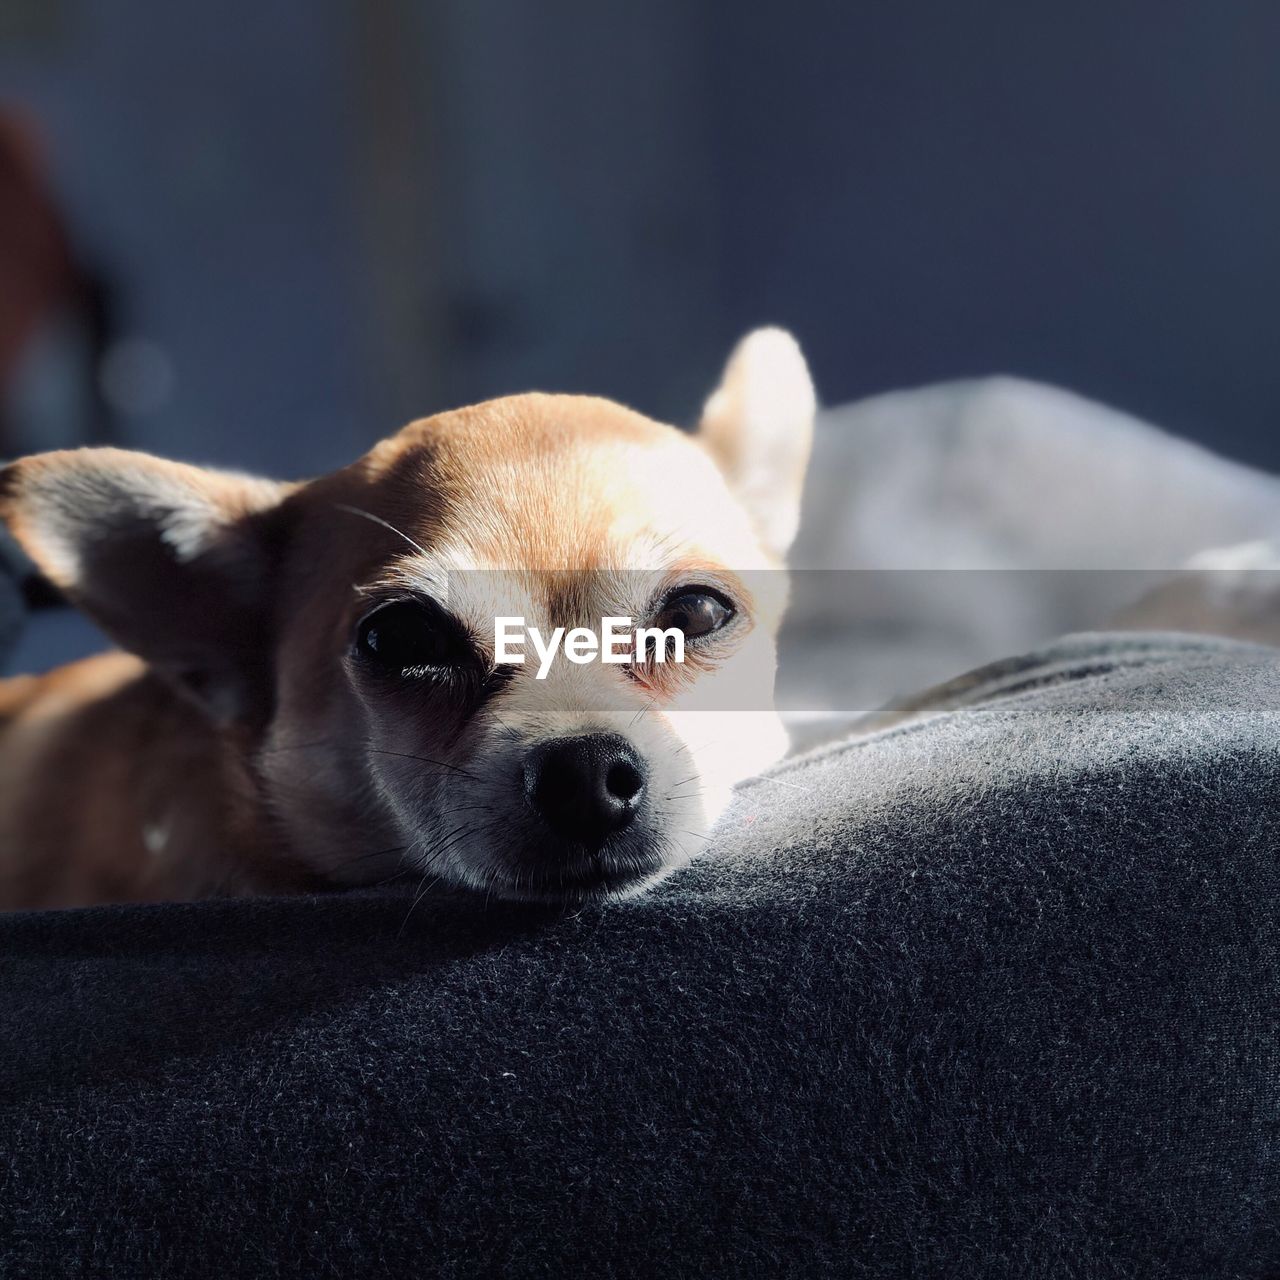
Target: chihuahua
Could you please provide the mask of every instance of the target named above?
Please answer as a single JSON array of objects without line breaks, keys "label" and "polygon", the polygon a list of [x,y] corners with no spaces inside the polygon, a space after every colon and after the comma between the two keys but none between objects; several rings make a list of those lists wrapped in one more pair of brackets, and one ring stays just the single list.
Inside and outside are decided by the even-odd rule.
[{"label": "chihuahua", "polygon": [[[785,604],[784,555],[795,533],[816,402],[806,363],[789,334],[765,328],[738,345],[692,436],[599,398],[537,394],[512,396],[414,422],[341,471],[301,484],[281,484],[102,447],[22,458],[0,472],[0,515],[40,570],[123,650],[0,685],[0,906],[30,907],[296,891],[382,881],[403,873],[516,899],[573,903],[633,894],[686,862],[706,839],[736,783],[782,755],[787,737],[771,703],[777,632]],[[613,639],[629,624],[680,637],[676,663],[576,643],[574,632],[605,624]],[[549,661],[520,662],[513,619],[565,641]]]}]

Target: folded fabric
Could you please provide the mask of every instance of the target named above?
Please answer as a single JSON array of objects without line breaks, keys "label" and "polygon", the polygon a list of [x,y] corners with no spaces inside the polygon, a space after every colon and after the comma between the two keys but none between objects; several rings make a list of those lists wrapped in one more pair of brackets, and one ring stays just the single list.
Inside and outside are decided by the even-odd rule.
[{"label": "folded fabric", "polygon": [[1280,1269],[1280,804],[1280,654],[1260,647],[1154,636],[1074,639],[919,698],[902,724],[793,761],[743,788],[717,841],[693,866],[638,900],[560,915],[394,887],[343,896],[31,914],[0,918],[0,1274],[16,1276],[766,1276],[1260,1279]]}]

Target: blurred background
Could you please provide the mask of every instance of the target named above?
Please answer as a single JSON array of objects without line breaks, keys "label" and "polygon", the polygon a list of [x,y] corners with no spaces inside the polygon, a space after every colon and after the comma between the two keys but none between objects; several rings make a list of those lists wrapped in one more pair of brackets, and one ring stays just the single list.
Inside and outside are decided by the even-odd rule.
[{"label": "blurred background", "polygon": [[795,0],[791,4],[673,0],[517,3],[503,0],[228,0],[218,5],[130,0],[3,0],[1,7],[0,348],[6,453],[91,437],[290,476],[338,465],[404,420],[445,406],[532,387],[600,392],[677,421],[689,421],[733,338],[762,320],[787,324],[803,338],[825,401],[997,370],[1049,380],[1118,405],[1243,460],[1280,468],[1280,362],[1275,357],[1280,265],[1280,7],[1271,0],[1118,0],[1080,5],[994,0],[979,6],[909,0]]},{"label": "blurred background", "polygon": [[409,418],[467,401],[530,388],[600,392],[672,421],[690,422],[734,338],[761,321],[788,325],[802,338],[827,404],[893,388],[995,371],[1048,380],[1121,407],[1242,461],[1280,470],[1280,362],[1275,357],[1280,261],[1280,7],[1271,0],[1120,0],[1072,5],[1010,0],[971,5],[911,0],[585,2],[476,0],[226,0],[218,5],[130,0],[0,0],[0,455],[101,440],[288,477],[339,466]]}]

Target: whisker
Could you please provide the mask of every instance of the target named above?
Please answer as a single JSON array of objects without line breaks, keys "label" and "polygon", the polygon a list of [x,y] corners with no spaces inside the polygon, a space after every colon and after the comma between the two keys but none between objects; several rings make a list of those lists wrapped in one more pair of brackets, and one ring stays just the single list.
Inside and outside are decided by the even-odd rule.
[{"label": "whisker", "polygon": [[316,749],[333,745],[335,739],[331,739],[305,743],[289,744],[272,747],[265,747],[258,750],[256,754],[260,756],[280,754],[291,751]]},{"label": "whisker", "polygon": [[498,877],[498,868],[495,864],[491,868],[487,877],[487,884],[483,909],[487,912],[492,897],[493,889]]},{"label": "whisker", "polygon": [[698,783],[691,792],[686,792],[687,795],[701,795],[707,788],[699,776],[692,778],[685,778],[685,782],[677,782],[667,791],[667,795],[676,795],[680,788],[689,786],[693,783]]},{"label": "whisker", "polygon": [[502,729],[513,739],[519,739],[521,736],[515,729],[510,726],[494,711],[490,710],[489,713]]},{"label": "whisker", "polygon": [[432,849],[427,857],[417,868],[422,872],[422,877],[409,908],[397,934],[397,938],[401,937],[413,912],[442,877],[443,871],[428,882],[427,877],[432,867],[440,861],[444,855],[474,835],[491,828],[491,824],[477,823],[463,823],[456,827],[439,843]]},{"label": "whisker", "polygon": [[[411,916],[419,903],[425,895],[429,887],[426,883],[427,879],[427,873],[424,869],[418,885],[415,889],[408,909],[397,931],[396,940],[399,941],[402,936]],[[428,859],[428,866],[433,859]]]},{"label": "whisker", "polygon": [[430,554],[421,545],[402,531],[384,519],[372,513],[360,508],[341,503],[334,503],[335,508],[351,514],[359,516],[379,525],[398,536],[424,556]]},{"label": "whisker", "polygon": [[343,869],[368,860],[375,858],[405,853],[411,846],[407,845],[385,849],[377,850],[353,856],[340,863],[336,869]]},{"label": "whisker", "polygon": [[435,816],[439,819],[443,819],[458,813],[473,811],[493,811],[493,803],[478,802],[469,804],[458,805],[438,812]]},{"label": "whisker", "polygon": [[367,888],[378,888],[383,887],[411,873],[412,867],[403,867],[398,871],[387,877],[370,883],[364,886]]},{"label": "whisker", "polygon": [[656,705],[656,699],[651,699],[644,703],[635,716],[628,725],[629,730],[635,727],[638,722]]},{"label": "whisker", "polygon": [[750,780],[753,782],[764,782],[798,791],[804,794],[812,794],[812,789],[793,783],[787,782],[777,778],[766,775],[757,775]]},{"label": "whisker", "polygon": [[446,762],[410,753],[400,752],[369,746],[368,750],[374,753],[413,761],[451,771],[476,782],[484,781],[473,773],[459,766]]},{"label": "whisker", "polygon": [[674,789],[666,794],[664,798],[664,803],[676,800],[681,800],[702,797],[705,793],[705,787],[697,787],[690,791],[679,792]]},{"label": "whisker", "polygon": [[445,853],[470,834],[475,825],[464,822],[460,824],[453,829],[429,851],[426,861],[420,864],[423,868],[434,864]]},{"label": "whisker", "polygon": [[[410,909],[410,915],[413,909],[443,877],[443,870],[432,878],[429,883],[421,884]],[[467,834],[471,835],[490,832],[495,828],[497,823],[491,822],[473,827]],[[423,866],[428,869],[434,864],[445,850],[437,849],[426,861]],[[408,915],[401,927],[401,934],[408,919]],[[422,879],[424,883],[427,877],[425,871]]]}]

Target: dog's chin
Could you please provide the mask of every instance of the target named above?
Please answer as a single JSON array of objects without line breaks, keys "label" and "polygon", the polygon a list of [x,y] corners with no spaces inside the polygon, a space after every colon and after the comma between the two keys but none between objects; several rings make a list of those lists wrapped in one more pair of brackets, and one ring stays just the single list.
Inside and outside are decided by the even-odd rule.
[{"label": "dog's chin", "polygon": [[441,875],[461,887],[483,892],[486,896],[518,902],[576,906],[628,899],[653,886],[687,861],[646,850],[596,850],[560,845],[552,847],[537,841],[514,856],[494,850],[478,850],[461,853]]},{"label": "dog's chin", "polygon": [[622,867],[610,865],[606,859],[534,870],[518,867],[504,867],[491,877],[490,883],[494,893],[508,900],[547,904],[584,905],[596,902],[620,901],[635,896],[654,885],[674,869],[674,865],[656,861],[649,867],[632,866]]}]

